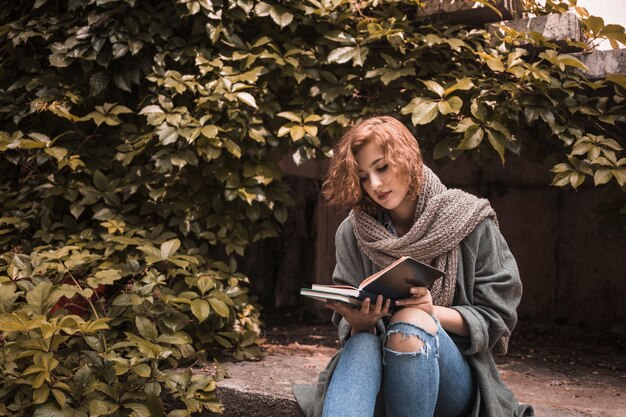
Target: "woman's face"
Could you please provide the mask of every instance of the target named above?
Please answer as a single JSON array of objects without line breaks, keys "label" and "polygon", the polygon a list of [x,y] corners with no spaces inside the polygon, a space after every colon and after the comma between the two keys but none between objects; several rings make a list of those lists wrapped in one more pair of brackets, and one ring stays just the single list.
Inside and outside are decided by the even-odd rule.
[{"label": "woman's face", "polygon": [[362,187],[372,200],[384,208],[391,212],[398,209],[402,209],[405,205],[409,204],[407,197],[410,179],[405,179],[393,172],[388,162],[385,157],[382,147],[373,141],[370,141],[363,145],[356,154],[356,158],[358,165],[358,173]]}]

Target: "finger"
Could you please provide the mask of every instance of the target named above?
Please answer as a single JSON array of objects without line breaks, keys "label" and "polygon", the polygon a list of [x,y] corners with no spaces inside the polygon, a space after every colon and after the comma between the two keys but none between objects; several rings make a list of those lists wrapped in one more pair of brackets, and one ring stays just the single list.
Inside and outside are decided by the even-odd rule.
[{"label": "finger", "polygon": [[369,313],[370,307],[370,298],[365,298],[365,299],[362,304],[361,308],[361,312],[366,313],[366,314]]},{"label": "finger", "polygon": [[337,304],[337,302],[333,301],[326,301],[325,306],[326,307],[333,310],[336,310]]},{"label": "finger", "polygon": [[411,296],[416,298],[421,297],[422,297],[428,294],[428,289],[425,287],[411,287],[410,290]]},{"label": "finger", "polygon": [[401,307],[414,306],[418,305],[422,303],[418,298],[413,298],[414,297],[411,298],[396,300],[396,305]]},{"label": "finger", "polygon": [[380,314],[383,302],[384,299],[382,295],[378,295],[376,299],[376,302],[374,308],[374,314]]},{"label": "finger", "polygon": [[389,309],[391,304],[391,299],[386,299],[385,303],[384,304],[381,312],[383,316],[388,314],[389,313]]}]

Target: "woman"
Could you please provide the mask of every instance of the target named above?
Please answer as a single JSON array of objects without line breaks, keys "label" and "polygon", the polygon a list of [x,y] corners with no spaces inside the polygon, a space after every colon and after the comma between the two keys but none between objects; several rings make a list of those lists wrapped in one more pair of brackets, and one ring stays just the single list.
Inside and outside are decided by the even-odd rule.
[{"label": "woman", "polygon": [[389,300],[365,300],[360,310],[338,302],[327,303],[334,310],[333,321],[338,327],[342,348],[322,373],[316,391],[308,391],[301,386],[293,388],[297,398],[307,416],[375,416],[399,417],[437,416],[446,417],[469,416],[501,417],[506,416],[533,416],[532,408],[518,403],[500,379],[491,352],[506,353],[508,338],[517,321],[516,308],[520,300],[522,288],[516,263],[498,229],[496,216],[488,202],[459,190],[447,189],[432,171],[423,164],[417,141],[402,123],[389,116],[367,118],[348,130],[337,145],[323,190],[329,203],[352,208],[349,217],[339,227],[336,234],[337,263],[333,276],[334,283],[358,286],[363,279],[404,255],[429,263],[447,273],[430,288],[414,287],[410,298],[397,301],[398,311],[391,316]]}]

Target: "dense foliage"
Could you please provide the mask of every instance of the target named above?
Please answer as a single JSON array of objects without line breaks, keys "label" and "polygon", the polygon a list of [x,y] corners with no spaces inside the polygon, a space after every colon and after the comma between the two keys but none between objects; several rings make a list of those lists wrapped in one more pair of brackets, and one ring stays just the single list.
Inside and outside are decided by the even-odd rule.
[{"label": "dense foliage", "polygon": [[[581,73],[582,64],[539,36],[506,30],[500,39],[484,30],[428,20],[420,14],[420,2],[324,0],[291,1],[215,0],[28,0],[0,9],[0,415],[182,416],[204,408],[221,409],[214,393],[216,376],[172,370],[225,352],[241,359],[257,356],[258,311],[247,294],[247,278],[237,272],[237,259],[249,243],[276,235],[286,216],[289,196],[277,164],[288,153],[298,160],[328,156],[333,141],[351,120],[372,113],[393,113],[413,127],[425,149],[439,159],[468,155],[478,163],[512,153],[553,166],[555,185],[578,187],[587,178],[623,191],[626,169],[623,155],[626,78],[616,75],[590,82]],[[583,15],[588,32],[622,43],[624,30]],[[574,6],[549,1],[546,8],[530,4],[538,13]]]}]

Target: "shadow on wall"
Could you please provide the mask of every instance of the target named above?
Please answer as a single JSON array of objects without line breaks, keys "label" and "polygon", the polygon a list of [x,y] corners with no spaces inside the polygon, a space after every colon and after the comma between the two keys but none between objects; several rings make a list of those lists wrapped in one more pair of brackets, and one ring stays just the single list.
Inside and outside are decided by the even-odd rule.
[{"label": "shadow on wall", "polygon": [[[601,227],[601,217],[594,212],[597,206],[610,198],[610,189],[584,185],[576,191],[550,187],[551,177],[544,166],[510,158],[505,169],[497,162],[482,169],[463,159],[441,166],[427,162],[447,186],[459,188],[489,199],[498,215],[501,230],[518,262],[524,285],[524,296],[518,311],[521,318],[565,324],[596,326],[606,329],[626,321],[626,250],[626,237],[619,227]],[[320,180],[288,176],[295,203],[280,237],[259,242],[248,250],[241,270],[250,276],[254,293],[258,294],[260,303],[267,307],[291,307],[295,310],[307,312],[321,320],[328,318],[328,313],[321,303],[303,299],[298,295],[299,289],[314,283],[329,283],[334,263],[334,231],[345,215],[324,206],[319,195]]]}]

